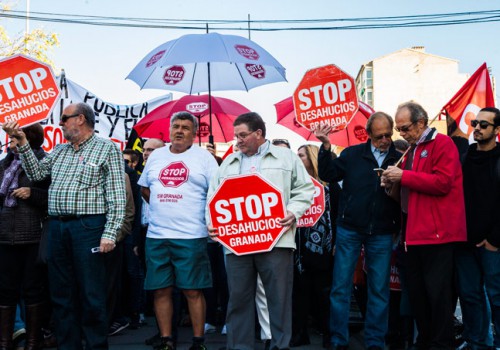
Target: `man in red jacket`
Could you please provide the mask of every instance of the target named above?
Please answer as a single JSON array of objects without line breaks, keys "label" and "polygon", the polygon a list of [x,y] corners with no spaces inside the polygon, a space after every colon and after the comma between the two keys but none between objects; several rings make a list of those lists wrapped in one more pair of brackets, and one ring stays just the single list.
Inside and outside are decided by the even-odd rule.
[{"label": "man in red jacket", "polygon": [[403,214],[403,238],[407,253],[407,276],[409,297],[417,324],[418,334],[416,347],[420,349],[437,348],[453,349],[453,325],[452,321],[453,307],[452,299],[453,281],[453,242],[466,240],[465,210],[462,183],[462,172],[458,152],[450,137],[437,133],[436,129],[428,127],[428,114],[418,103],[408,102],[398,106],[395,118],[396,129],[404,139],[410,143],[411,147],[406,156],[401,169],[391,165],[382,175],[383,185],[389,187],[397,184],[401,184],[401,206]]}]

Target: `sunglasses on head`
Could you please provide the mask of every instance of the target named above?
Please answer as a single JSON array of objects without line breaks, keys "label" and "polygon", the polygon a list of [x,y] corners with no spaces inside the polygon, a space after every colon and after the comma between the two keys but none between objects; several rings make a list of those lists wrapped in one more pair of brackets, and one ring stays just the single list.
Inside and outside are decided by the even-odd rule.
[{"label": "sunglasses on head", "polygon": [[485,129],[489,126],[491,126],[495,127],[495,124],[493,124],[485,120],[480,120],[482,121],[476,120],[472,120],[471,119],[470,124],[473,128],[476,128],[477,125],[479,125],[481,129]]}]

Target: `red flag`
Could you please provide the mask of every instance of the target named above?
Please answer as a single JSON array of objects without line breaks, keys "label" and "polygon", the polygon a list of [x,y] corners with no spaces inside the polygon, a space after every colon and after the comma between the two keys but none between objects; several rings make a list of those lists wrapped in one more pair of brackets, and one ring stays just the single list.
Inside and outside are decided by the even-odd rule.
[{"label": "red flag", "polygon": [[470,125],[470,120],[474,119],[481,108],[488,107],[494,107],[494,98],[489,73],[485,62],[479,68],[468,80],[449,102],[443,108],[443,114],[447,115],[448,127],[448,135],[453,136],[460,136],[468,138],[473,129]]},{"label": "red flag", "polygon": [[225,160],[227,156],[228,157],[230,154],[234,153],[233,146],[232,144],[231,144],[223,156],[222,159]]}]

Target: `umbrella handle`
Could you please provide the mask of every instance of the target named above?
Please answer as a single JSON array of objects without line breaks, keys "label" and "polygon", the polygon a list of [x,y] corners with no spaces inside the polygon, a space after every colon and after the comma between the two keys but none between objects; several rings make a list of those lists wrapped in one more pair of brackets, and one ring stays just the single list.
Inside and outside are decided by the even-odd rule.
[{"label": "umbrella handle", "polygon": [[209,142],[211,145],[215,145],[214,142],[214,137],[211,133],[209,136]]}]

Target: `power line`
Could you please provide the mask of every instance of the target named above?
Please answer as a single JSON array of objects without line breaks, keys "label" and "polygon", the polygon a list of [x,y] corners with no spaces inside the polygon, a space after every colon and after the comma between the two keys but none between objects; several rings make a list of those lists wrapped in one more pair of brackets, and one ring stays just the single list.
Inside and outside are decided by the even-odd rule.
[{"label": "power line", "polygon": [[[357,30],[424,27],[458,25],[494,22],[500,21],[500,10],[483,10],[483,11],[395,16],[344,18],[318,19],[258,20],[227,20],[213,19],[209,20],[144,18],[138,17],[115,17],[37,12],[30,12],[30,21],[116,27],[193,30],[205,30],[208,23],[211,30],[224,30],[247,31],[249,24],[255,26],[250,29],[254,31],[297,31],[340,30]],[[0,17],[13,19],[26,20],[26,14],[21,11],[0,11]]]}]

